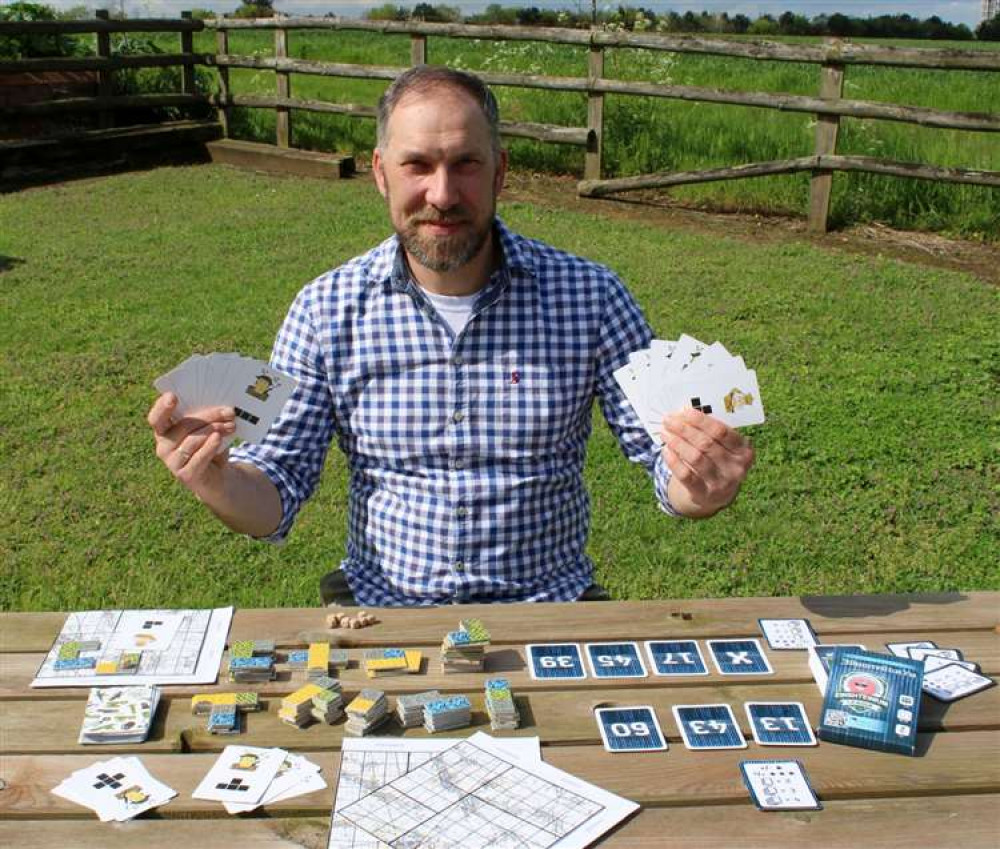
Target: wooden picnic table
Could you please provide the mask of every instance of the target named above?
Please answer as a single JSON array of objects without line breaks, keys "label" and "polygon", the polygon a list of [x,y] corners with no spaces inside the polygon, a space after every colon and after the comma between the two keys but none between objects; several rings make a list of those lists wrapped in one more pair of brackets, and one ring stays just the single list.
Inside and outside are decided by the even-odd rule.
[{"label": "wooden picnic table", "polygon": [[[380,624],[361,630],[326,631],[323,609],[237,610],[229,639],[274,639],[280,650],[305,645],[311,638],[337,635],[355,662],[364,647],[410,647],[424,650],[427,673],[372,681],[391,695],[430,689],[467,694],[473,702],[473,726],[450,737],[489,729],[482,698],[484,678],[499,672],[510,680],[523,721],[520,730],[497,735],[540,736],[546,762],[641,804],[643,809],[599,844],[610,849],[629,847],[1000,847],[1000,688],[993,688],[947,706],[926,696],[920,716],[917,758],[824,743],[815,748],[775,749],[754,745],[742,705],[747,701],[802,701],[815,726],[822,701],[802,651],[767,651],[775,674],[735,679],[715,672],[696,678],[544,682],[531,679],[524,662],[524,644],[538,642],[760,637],[758,617],[809,619],[822,642],[858,642],[882,651],[885,643],[926,639],[961,650],[989,676],[1000,675],[1000,592],[974,592],[930,595],[720,599],[450,607],[376,611]],[[195,847],[325,847],[343,736],[342,723],[294,729],[276,719],[280,697],[299,687],[304,674],[283,671],[276,681],[261,685],[215,684],[166,688],[150,739],[140,745],[86,746],[76,744],[88,688],[30,689],[30,681],[65,620],[66,613],[0,613],[0,829],[0,845],[14,847]],[[321,766],[330,788],[234,818],[219,803],[194,800],[190,795],[221,749],[235,741],[299,751]],[[171,802],[129,823],[103,825],[92,813],[48,792],[71,772],[114,754],[139,754],[152,774],[179,792]],[[739,760],[783,757],[802,760],[824,808],[820,811],[767,813],[755,809],[739,777]],[[612,754],[603,750],[592,710],[600,704],[653,705],[671,746],[668,752]],[[670,709],[672,705],[729,702],[751,745],[745,750],[693,752],[684,748]],[[193,692],[258,689],[266,701],[266,711],[250,715],[239,738],[208,735],[204,717],[191,715],[189,699]],[[480,616],[493,635],[486,674],[441,674],[436,652],[444,634],[466,616]],[[368,682],[355,663],[341,674],[347,699]],[[423,728],[406,730],[406,736],[426,736]]]}]

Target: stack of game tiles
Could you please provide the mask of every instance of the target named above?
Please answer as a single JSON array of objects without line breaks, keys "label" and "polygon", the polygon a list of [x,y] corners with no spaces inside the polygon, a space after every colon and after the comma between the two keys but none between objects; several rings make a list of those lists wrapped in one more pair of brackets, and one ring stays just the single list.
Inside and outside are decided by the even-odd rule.
[{"label": "stack of game tiles", "polygon": [[446,634],[441,649],[442,671],[446,673],[478,671],[482,671],[484,666],[485,650],[490,644],[490,634],[479,619],[467,619],[461,621],[459,630]]},{"label": "stack of game tiles", "polygon": [[308,649],[295,649],[287,651],[286,658],[286,662],[289,667],[293,669],[303,669],[307,667],[309,655]]},{"label": "stack of game tiles", "polygon": [[518,728],[520,719],[508,680],[500,678],[486,680],[485,691],[485,701],[487,710],[491,723],[491,727],[494,731],[501,730],[512,730]]},{"label": "stack of game tiles", "polygon": [[102,822],[129,820],[147,810],[164,804],[176,795],[176,791],[153,778],[137,757],[122,757],[96,763],[73,773],[51,791],[56,795],[94,810]]},{"label": "stack of game tiles", "polygon": [[439,700],[441,696],[440,692],[436,690],[421,693],[402,695],[396,698],[396,711],[399,724],[404,728],[415,727],[422,724],[424,716],[424,706],[430,702]]},{"label": "stack of game tiles", "polygon": [[127,686],[92,688],[89,694],[78,743],[85,744],[137,743],[146,740],[160,697],[160,687],[151,686]]},{"label": "stack of game tiles", "polygon": [[237,692],[235,693],[213,693],[195,694],[191,700],[191,709],[193,714],[198,715],[210,714],[214,707],[220,705],[232,705],[241,713],[260,711],[261,707],[258,692]]},{"label": "stack of game tiles", "polygon": [[428,732],[437,733],[467,726],[471,724],[471,702],[464,696],[453,696],[429,702],[424,708],[424,727]]},{"label": "stack of game tiles", "polygon": [[733,428],[763,423],[765,418],[755,371],[747,369],[742,358],[731,354],[719,342],[709,345],[683,333],[678,340],[652,340],[650,348],[630,353],[628,363],[616,370],[613,375],[642,424],[657,445],[661,444],[660,432],[664,416],[686,407],[692,407],[716,418]]},{"label": "stack of game tiles", "polygon": [[311,643],[308,648],[307,663],[307,680],[313,680],[328,677],[330,670],[329,666],[330,648],[329,644],[325,642]]},{"label": "stack of game tiles", "polygon": [[329,655],[329,665],[334,669],[346,669],[349,664],[348,649],[339,649],[331,648]]},{"label": "stack of game tiles", "polygon": [[229,680],[238,683],[250,683],[274,680],[276,673],[273,641],[263,641],[244,640],[236,641],[230,646],[229,663]]},{"label": "stack of game tiles", "polygon": [[208,407],[227,406],[235,408],[235,434],[223,443],[228,444],[235,437],[250,442],[260,442],[289,399],[297,384],[295,379],[271,368],[267,363],[233,354],[214,353],[206,356],[194,355],[172,371],[154,380],[154,387],[161,393],[171,392],[178,398],[173,413],[174,421],[179,420],[189,413]]},{"label": "stack of game tiles", "polygon": [[221,801],[229,814],[246,813],[262,805],[267,805],[326,788],[326,784],[319,774],[321,768],[301,756],[276,748],[270,749],[245,746],[227,746],[193,793],[194,798]]},{"label": "stack of game tiles", "polygon": [[363,664],[367,677],[372,678],[388,677],[394,675],[419,673],[422,662],[422,652],[415,650],[393,649],[375,649],[365,650],[363,654]]},{"label": "stack of game tiles", "polygon": [[313,719],[326,724],[332,724],[344,715],[342,694],[339,688],[335,690],[324,690],[313,696],[311,714]]},{"label": "stack of game tiles", "polygon": [[365,736],[371,733],[389,718],[388,701],[384,692],[371,689],[363,689],[354,700],[348,704],[346,709],[348,720],[344,728],[345,733],[355,736]]},{"label": "stack of game tiles", "polygon": [[885,644],[895,657],[914,659],[923,663],[922,691],[942,702],[951,702],[984,690],[994,685],[993,679],[983,675],[977,664],[967,660],[959,649],[938,647],[933,641],[918,641]]},{"label": "stack of game tiles", "polygon": [[241,731],[239,715],[235,703],[231,704],[218,704],[212,706],[207,722],[207,730],[212,734],[237,734]]},{"label": "stack of game tiles", "polygon": [[[340,694],[340,682],[328,677],[322,677],[310,682],[283,699],[278,714],[279,718],[286,723],[302,728],[306,727],[316,718],[313,713],[315,697],[325,692]],[[320,697],[325,711],[326,703]]]}]

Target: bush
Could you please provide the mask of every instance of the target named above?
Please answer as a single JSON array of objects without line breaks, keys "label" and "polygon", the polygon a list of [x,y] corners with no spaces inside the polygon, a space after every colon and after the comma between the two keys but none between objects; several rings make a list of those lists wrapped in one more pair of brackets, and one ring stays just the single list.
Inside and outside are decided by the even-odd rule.
[{"label": "bush", "polygon": [[[27,35],[0,36],[0,59],[14,59],[38,57],[65,57],[85,54],[90,52],[76,38],[58,34],[35,34]],[[53,21],[58,19],[54,9],[41,4],[28,2],[15,2],[0,8],[0,21],[9,22]]]}]

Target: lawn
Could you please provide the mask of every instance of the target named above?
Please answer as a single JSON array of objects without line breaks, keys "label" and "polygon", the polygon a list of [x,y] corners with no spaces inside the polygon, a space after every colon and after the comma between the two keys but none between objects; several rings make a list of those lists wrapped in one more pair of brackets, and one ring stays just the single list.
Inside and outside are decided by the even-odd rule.
[{"label": "lawn", "polygon": [[[610,265],[636,293],[657,335],[719,339],[757,369],[769,422],[752,430],[758,463],[734,508],[707,522],[674,521],[658,512],[646,474],[625,461],[598,414],[586,472],[594,506],[590,551],[600,579],[620,598],[998,589],[1000,351],[997,290],[970,276],[883,259],[828,252],[801,242],[756,243],[511,202],[500,213],[514,228]],[[154,456],[145,418],[154,378],[194,352],[237,350],[263,358],[292,297],[304,282],[371,246],[388,232],[381,200],[368,180],[332,182],[264,177],[216,166],[168,168],[0,196],[0,300],[5,320],[0,377],[0,504],[4,526],[0,608],[24,610],[235,604],[242,606],[307,605],[317,601],[317,580],[344,555],[346,463],[332,450],[322,485],[285,546],[273,547],[230,534],[170,478]]]}]

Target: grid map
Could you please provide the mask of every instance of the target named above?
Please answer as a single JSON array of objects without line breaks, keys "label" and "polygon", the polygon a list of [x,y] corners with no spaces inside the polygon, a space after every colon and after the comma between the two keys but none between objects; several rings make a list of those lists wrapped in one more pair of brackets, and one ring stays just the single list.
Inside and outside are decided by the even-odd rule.
[{"label": "grid map", "polygon": [[[330,849],[414,849],[424,846],[436,849],[467,849],[472,846],[543,848],[549,847],[604,810],[604,806],[495,756],[468,741],[463,741],[370,792],[336,807],[331,832]],[[335,843],[338,818],[342,826],[353,826],[369,835],[369,842]],[[403,767],[401,763],[386,765],[390,769]]]}]

